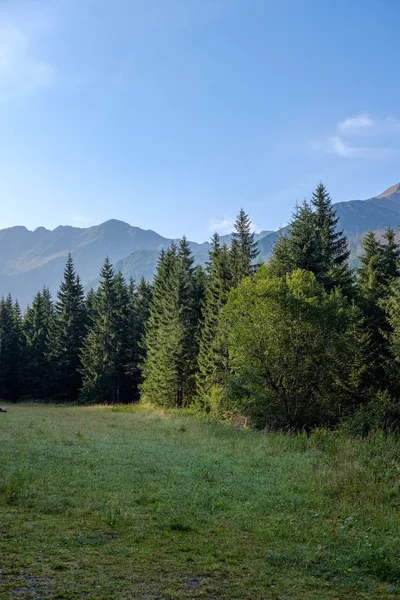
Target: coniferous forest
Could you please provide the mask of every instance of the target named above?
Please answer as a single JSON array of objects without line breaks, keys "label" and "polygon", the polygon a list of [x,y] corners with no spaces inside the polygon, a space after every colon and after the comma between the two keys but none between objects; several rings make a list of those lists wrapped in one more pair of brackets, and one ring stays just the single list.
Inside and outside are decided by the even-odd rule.
[{"label": "coniferous forest", "polygon": [[236,220],[229,247],[215,233],[206,267],[196,266],[186,238],[160,252],[155,281],[126,282],[106,258],[101,271],[99,288],[85,294],[70,255],[56,299],[45,288],[38,292],[24,312],[10,295],[0,302],[0,397],[15,402],[31,399],[88,404],[101,403],[129,403],[141,400],[161,406],[180,408],[191,406],[216,416],[247,415],[256,427],[309,431],[314,428],[344,426],[357,435],[377,429],[400,430],[400,248],[390,227],[380,242],[372,232],[366,235],[359,268],[352,270],[348,265],[349,251],[329,194],[320,183],[311,198],[296,208],[287,234],[281,236],[267,265],[260,263],[249,216],[242,209]]}]

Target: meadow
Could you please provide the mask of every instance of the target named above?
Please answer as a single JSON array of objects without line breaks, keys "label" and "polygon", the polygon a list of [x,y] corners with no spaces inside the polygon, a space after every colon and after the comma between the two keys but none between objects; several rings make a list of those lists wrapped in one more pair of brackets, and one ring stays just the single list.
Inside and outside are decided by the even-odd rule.
[{"label": "meadow", "polygon": [[223,424],[184,412],[160,410],[144,406],[117,407],[88,407],[23,404],[8,406],[8,414],[0,414],[0,599],[119,599],[168,600],[172,599],[247,600],[396,599],[400,597],[400,441],[378,434],[364,440],[353,439],[340,432],[315,431],[311,436],[269,433]]}]

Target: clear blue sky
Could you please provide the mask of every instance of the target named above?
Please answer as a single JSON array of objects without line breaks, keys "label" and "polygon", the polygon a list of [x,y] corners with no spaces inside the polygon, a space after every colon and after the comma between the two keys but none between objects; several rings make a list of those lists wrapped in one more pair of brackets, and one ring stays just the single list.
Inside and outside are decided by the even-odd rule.
[{"label": "clear blue sky", "polygon": [[399,38],[400,4],[397,0],[146,0],[0,0],[0,228],[21,223],[32,229],[40,225],[53,228],[60,224],[88,226],[113,217],[173,237],[184,234],[197,241],[207,239],[215,227],[223,233],[242,205],[250,214],[257,229],[274,229],[286,223],[297,200],[307,197],[322,179],[336,201],[367,198],[400,181],[400,117]]}]

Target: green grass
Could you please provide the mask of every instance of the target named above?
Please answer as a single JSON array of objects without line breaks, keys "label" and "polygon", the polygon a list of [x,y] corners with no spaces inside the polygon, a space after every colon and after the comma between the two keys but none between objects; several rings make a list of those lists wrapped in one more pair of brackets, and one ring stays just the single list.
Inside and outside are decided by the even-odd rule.
[{"label": "green grass", "polygon": [[379,435],[365,441],[353,440],[340,433],[316,432],[311,438],[262,433],[201,420],[192,415],[146,408],[66,407],[35,405],[12,405],[7,414],[0,414],[0,598],[39,599],[209,599],[287,600],[400,598],[400,545],[399,442]]}]

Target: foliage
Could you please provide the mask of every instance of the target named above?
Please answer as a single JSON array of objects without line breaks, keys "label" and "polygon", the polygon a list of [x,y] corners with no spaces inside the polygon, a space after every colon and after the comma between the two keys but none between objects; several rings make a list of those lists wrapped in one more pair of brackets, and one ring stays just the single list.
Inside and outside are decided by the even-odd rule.
[{"label": "foliage", "polygon": [[370,378],[369,385],[375,394],[380,390],[397,388],[397,370],[393,364],[393,356],[396,357],[397,313],[399,302],[398,286],[400,249],[394,238],[394,231],[388,227],[383,237],[383,243],[379,242],[371,231],[367,234],[364,241],[364,253],[361,259],[361,266],[359,270],[359,278],[360,294],[359,303],[365,316],[366,330],[370,336],[372,351],[369,374]]},{"label": "foliage", "polygon": [[399,401],[391,396],[389,392],[386,390],[377,392],[376,396],[367,403],[361,406],[346,424],[347,431],[354,435],[366,436],[372,432],[383,431],[387,433],[398,433],[400,430],[400,405]]},{"label": "foliage", "polygon": [[86,331],[87,319],[83,288],[75,272],[72,258],[69,254],[64,273],[64,279],[60,286],[54,308],[54,317],[51,322],[48,343],[48,356],[51,369],[53,395],[57,394],[71,400],[77,400],[82,381],[80,371],[81,367],[80,352]]},{"label": "foliage", "polygon": [[224,418],[236,410],[255,424],[277,428],[310,430],[317,426],[335,426],[343,422],[365,423],[361,431],[382,427],[390,431],[398,428],[396,401],[400,396],[400,250],[394,230],[388,228],[378,241],[372,232],[365,236],[361,266],[355,275],[349,267],[347,241],[341,230],[330,195],[320,183],[310,200],[297,207],[287,234],[278,240],[270,263],[257,266],[258,250],[249,216],[241,208],[228,246],[215,233],[205,269],[195,265],[191,247],[185,238],[161,251],[154,283],[125,281],[107,259],[102,268],[99,288],[84,293],[70,255],[55,303],[45,287],[23,314],[11,297],[0,300],[0,396],[13,401],[29,398],[88,403],[129,403],[141,400],[163,406],[182,408],[194,404],[198,410]]},{"label": "foliage", "polygon": [[282,276],[292,272],[298,268],[312,272],[320,283],[329,291],[339,287],[346,295],[353,296],[353,278],[347,262],[350,255],[347,244],[347,240],[342,231],[338,230],[338,220],[331,198],[324,185],[320,183],[317,187],[310,203],[306,201],[301,205],[297,207],[289,227],[289,235],[280,237],[274,249],[271,260],[271,269],[276,274]]},{"label": "foliage", "polygon": [[310,271],[297,270],[283,278],[270,275],[267,270],[262,269],[253,280],[247,278],[231,293],[225,313],[228,325],[229,350],[232,361],[232,372],[231,395],[239,401],[238,408],[250,414],[262,425],[295,428],[310,428],[314,426],[334,422],[338,417],[340,399],[337,382],[347,367],[351,350],[351,318],[352,308],[338,292],[328,294]]},{"label": "foliage", "polygon": [[193,266],[193,257],[186,239],[182,239],[178,248],[173,243],[167,251],[161,253],[154,285],[154,294],[145,336],[146,356],[143,366],[143,375],[144,379],[141,389],[144,398],[160,405],[182,407],[187,405],[193,400],[195,393],[195,377],[197,369],[197,360],[200,318],[197,301],[203,295],[199,287],[201,279]]},{"label": "foliage", "polygon": [[82,365],[81,370],[83,381],[81,396],[82,402],[107,402],[116,403],[126,400],[132,400],[132,391],[127,373],[127,365],[130,361],[132,345],[130,336],[125,333],[131,331],[129,304],[129,292],[124,280],[120,274],[115,275],[113,267],[107,258],[101,271],[100,286],[93,303],[92,310],[92,322],[83,345],[81,357]]},{"label": "foliage", "polygon": [[226,384],[226,378],[229,368],[229,360],[226,335],[223,324],[222,311],[227,301],[229,293],[233,286],[233,278],[229,251],[225,243],[221,246],[218,234],[215,234],[209,260],[206,271],[206,280],[205,295],[203,307],[203,323],[201,334],[198,361],[199,369],[197,376],[197,392],[201,407],[208,409],[215,403],[211,403],[211,395],[217,393],[215,389],[220,389]]},{"label": "foliage", "polygon": [[233,285],[238,285],[243,277],[249,276],[254,268],[256,260],[259,254],[259,250],[252,231],[252,225],[249,217],[242,208],[239,212],[234,225],[234,230],[231,236],[232,240],[231,247],[231,266],[233,281]]},{"label": "foliage", "polygon": [[23,353],[21,379],[21,393],[23,395],[38,399],[48,398],[50,391],[50,382],[49,378],[50,368],[50,362],[47,350],[48,348],[48,340],[54,317],[54,309],[52,300],[48,289],[44,288],[42,291],[37,293],[31,305],[27,310],[24,316],[22,325],[23,337]]},{"label": "foliage", "polygon": [[2,298],[0,302],[0,397],[14,401],[18,399],[20,391],[21,368],[22,338],[22,323],[19,305],[14,303],[10,295],[6,299]]}]

